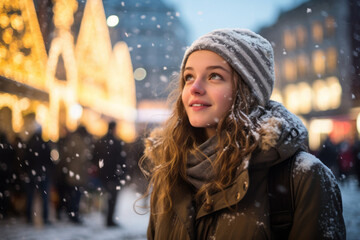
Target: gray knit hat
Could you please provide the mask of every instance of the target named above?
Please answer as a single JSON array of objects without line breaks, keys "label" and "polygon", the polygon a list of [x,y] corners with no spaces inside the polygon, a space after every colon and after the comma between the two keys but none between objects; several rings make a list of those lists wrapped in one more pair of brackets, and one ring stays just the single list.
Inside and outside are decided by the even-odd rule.
[{"label": "gray knit hat", "polygon": [[265,39],[259,35],[249,30],[243,29],[219,29],[204,35],[195,41],[193,43],[186,51],[181,66],[181,71],[183,72],[185,66],[189,55],[195,51],[202,50],[209,50],[215,52],[227,61],[230,65],[241,77],[250,88],[259,102],[260,106],[265,106],[269,100],[273,89],[275,79],[273,50],[271,44]]}]

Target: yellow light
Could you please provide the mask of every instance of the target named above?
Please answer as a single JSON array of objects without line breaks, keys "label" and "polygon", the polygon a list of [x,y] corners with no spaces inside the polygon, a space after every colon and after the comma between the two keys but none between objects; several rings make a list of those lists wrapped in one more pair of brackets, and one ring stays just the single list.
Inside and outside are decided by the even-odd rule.
[{"label": "yellow light", "polygon": [[283,103],[283,99],[281,94],[279,90],[278,90],[276,87],[273,91],[271,98],[273,100],[278,102]]},{"label": "yellow light", "polygon": [[59,160],[59,154],[58,150],[54,149],[52,149],[50,154],[53,161],[56,162]]},{"label": "yellow light", "polygon": [[326,82],[328,86],[329,91],[329,95],[332,97],[329,100],[329,102],[330,108],[335,109],[339,107],[341,103],[342,88],[337,77],[330,77],[326,79]]},{"label": "yellow light", "polygon": [[332,120],[328,119],[315,119],[317,120],[313,120],[310,124],[310,127],[311,131],[318,133],[322,133],[326,134],[330,133],[333,129],[333,124]]},{"label": "yellow light", "polygon": [[21,32],[24,28],[24,23],[21,17],[22,16],[20,16],[16,14],[12,14],[11,17],[11,26],[19,32]]},{"label": "yellow light", "polygon": [[3,41],[7,44],[10,44],[12,42],[13,36],[13,29],[11,28],[6,28],[3,32],[2,37]]},{"label": "yellow light", "polygon": [[4,29],[5,28],[8,26],[10,21],[8,15],[7,17],[6,13],[2,13],[1,15],[0,13],[0,27]]},{"label": "yellow light", "polygon": [[135,80],[141,81],[141,80],[145,79],[145,78],[147,74],[146,70],[143,68],[137,68],[134,72],[134,76]]},{"label": "yellow light", "polygon": [[317,110],[324,111],[329,109],[329,104],[331,96],[330,97],[329,90],[326,83],[323,80],[319,79],[313,83],[314,97],[314,101],[315,109]]},{"label": "yellow light", "polygon": [[299,109],[299,112],[305,114],[310,112],[312,107],[312,92],[311,88],[308,83],[304,82],[302,82],[298,84],[299,94],[299,99],[301,100],[301,104],[298,105]]},{"label": "yellow light", "polygon": [[19,109],[21,109],[23,111],[29,108],[30,104],[30,100],[27,98],[23,98],[18,101]]},{"label": "yellow light", "polygon": [[288,109],[295,114],[299,112],[299,108],[300,102],[299,94],[297,86],[293,84],[289,84],[285,89],[285,104]]},{"label": "yellow light", "polygon": [[69,114],[70,112],[70,117],[75,120],[79,120],[81,118],[83,110],[82,106],[78,104],[75,104],[71,106],[70,109]]},{"label": "yellow light", "polygon": [[360,135],[360,112],[357,117],[356,123],[357,127],[357,130]]},{"label": "yellow light", "polygon": [[312,121],[311,122],[309,128],[309,145],[312,150],[318,149],[320,147],[321,141],[321,136],[324,134],[328,135],[333,129],[333,124],[332,120],[328,119],[317,119]]}]

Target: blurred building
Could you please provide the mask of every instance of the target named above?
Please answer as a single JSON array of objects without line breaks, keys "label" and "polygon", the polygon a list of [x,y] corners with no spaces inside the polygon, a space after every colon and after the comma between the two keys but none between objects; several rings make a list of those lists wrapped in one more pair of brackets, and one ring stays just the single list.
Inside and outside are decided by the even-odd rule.
[{"label": "blurred building", "polygon": [[178,71],[187,42],[187,32],[185,27],[179,19],[178,14],[175,9],[167,5],[161,0],[124,0],[120,1],[116,0],[104,0],[104,6],[107,19],[111,26],[111,19],[118,18],[118,23],[109,29],[112,42],[124,41],[128,44],[134,69],[136,82],[137,96],[137,100],[148,99],[167,98],[167,93],[163,87],[168,83],[173,72]]},{"label": "blurred building", "polygon": [[119,121],[120,133],[125,140],[135,139],[135,126],[145,122],[160,122],[169,114],[164,101],[169,93],[167,87],[174,72],[178,70],[186,43],[186,30],[180,21],[175,10],[160,0],[119,1],[115,0],[89,0],[85,1],[71,0],[5,0],[0,2],[0,109],[5,108],[11,111],[0,111],[0,118],[11,122],[11,127],[3,121],[2,128],[9,132],[22,133],[26,127],[24,116],[30,113],[35,113],[37,122],[43,127],[44,137],[56,141],[64,127],[72,131],[80,124],[85,125],[91,134],[101,135],[106,132],[107,121],[114,120]]},{"label": "blurred building", "polygon": [[118,135],[127,141],[135,140],[136,102],[135,84],[129,49],[124,41],[111,42],[103,5],[101,0],[78,1],[74,0],[5,0],[0,3],[0,108],[10,109],[10,123],[6,127],[19,134],[27,132],[25,116],[30,113],[35,113],[36,121],[43,127],[43,137],[55,141],[59,138],[63,128],[74,131],[79,124],[85,125],[92,134],[97,135],[105,134],[108,120],[118,121],[120,128]]},{"label": "blurred building", "polygon": [[309,140],[311,149],[317,149],[326,135],[330,135],[336,143],[346,138],[352,139],[356,133],[356,121],[360,122],[360,14],[360,1],[356,0],[339,1],[335,0],[310,0],[291,10],[281,13],[276,22],[272,25],[259,30],[260,34],[270,40],[274,48],[276,81],[274,93],[272,98],[283,102],[286,107],[303,119],[309,130]]},{"label": "blurred building", "polygon": [[103,1],[112,43],[119,41],[125,41],[129,47],[132,62],[134,69],[134,76],[136,84],[136,96],[138,104],[138,122],[156,122],[161,121],[168,116],[164,100],[167,98],[169,92],[168,85],[172,78],[174,72],[178,72],[187,42],[187,30],[179,18],[179,13],[171,6],[166,5],[164,1],[160,0],[105,0]]}]

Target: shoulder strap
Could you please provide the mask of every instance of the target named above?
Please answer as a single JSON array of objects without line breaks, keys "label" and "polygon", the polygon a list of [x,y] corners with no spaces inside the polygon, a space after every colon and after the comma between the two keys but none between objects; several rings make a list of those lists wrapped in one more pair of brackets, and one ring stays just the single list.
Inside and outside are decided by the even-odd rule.
[{"label": "shoulder strap", "polygon": [[296,157],[296,153],[293,156],[286,160],[276,165],[271,167],[269,171],[268,185],[268,189],[270,212],[270,222],[272,235],[272,239],[288,239],[289,234],[292,226],[294,209],[292,187],[292,167]]}]

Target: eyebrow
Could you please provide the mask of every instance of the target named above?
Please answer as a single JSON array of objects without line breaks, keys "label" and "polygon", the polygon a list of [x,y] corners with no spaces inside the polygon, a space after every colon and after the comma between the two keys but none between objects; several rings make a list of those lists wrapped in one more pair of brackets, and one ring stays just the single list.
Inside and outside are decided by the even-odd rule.
[{"label": "eyebrow", "polygon": [[[219,65],[215,65],[213,66],[209,66],[205,69],[211,70],[216,69],[221,69],[226,72],[229,73],[231,73],[229,70]],[[183,70],[193,70],[193,67],[187,67]]]}]

